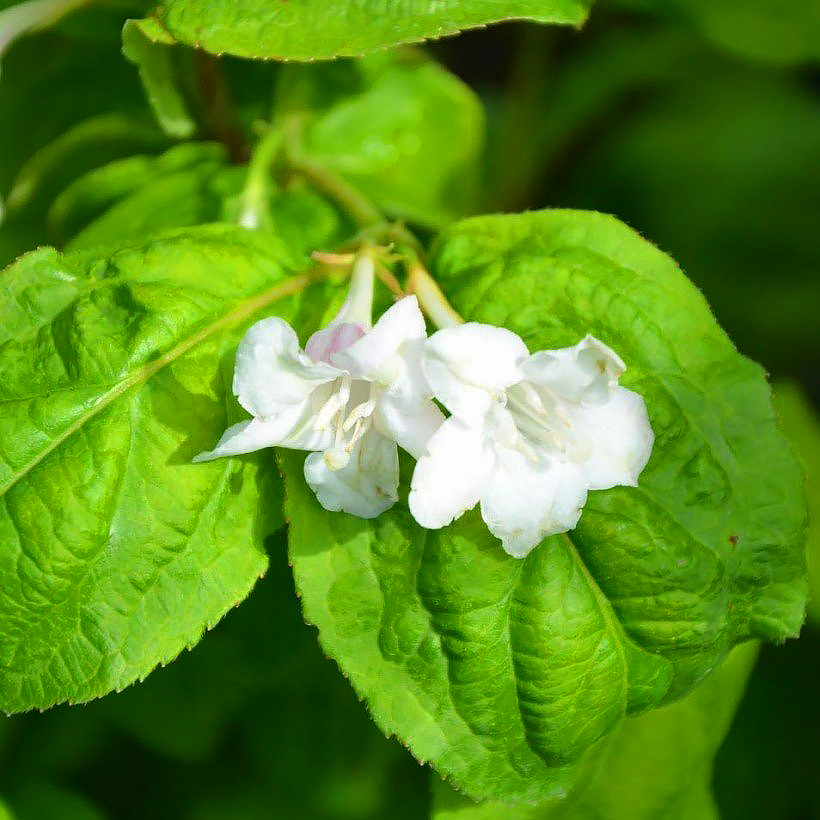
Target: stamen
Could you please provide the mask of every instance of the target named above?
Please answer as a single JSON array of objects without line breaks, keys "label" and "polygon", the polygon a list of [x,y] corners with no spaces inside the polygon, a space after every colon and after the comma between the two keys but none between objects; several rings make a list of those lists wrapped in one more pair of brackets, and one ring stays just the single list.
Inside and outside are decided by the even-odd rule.
[{"label": "stamen", "polygon": [[349,414],[342,425],[342,429],[346,432],[351,429],[351,427],[362,419],[369,416],[375,408],[375,401],[371,399],[354,407]]},{"label": "stamen", "polygon": [[349,375],[345,375],[336,381],[340,383],[338,388],[322,406],[317,413],[314,423],[315,429],[321,430],[326,429],[335,415],[346,406],[350,393],[350,386],[351,380]]}]

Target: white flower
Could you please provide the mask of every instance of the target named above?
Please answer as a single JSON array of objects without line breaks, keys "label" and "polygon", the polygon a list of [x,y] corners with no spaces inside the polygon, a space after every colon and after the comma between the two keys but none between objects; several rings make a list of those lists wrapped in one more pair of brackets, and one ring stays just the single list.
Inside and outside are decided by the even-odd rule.
[{"label": "white flower", "polygon": [[420,364],[426,330],[415,296],[406,297],[389,308],[371,328],[373,269],[372,252],[362,252],[356,259],[349,295],[338,316],[324,329],[312,335],[302,352],[295,332],[283,319],[271,318],[255,323],[249,330],[238,347],[233,389],[240,403],[254,418],[228,428],[212,452],[198,455],[196,462],[276,446],[314,451],[305,459],[304,476],[325,509],[345,511],[366,518],[375,517],[396,502],[399,470],[396,442],[417,458],[424,450],[427,442],[444,417],[430,398]]},{"label": "white flower", "polygon": [[589,489],[604,489],[617,485],[634,485],[652,450],[653,436],[642,397],[616,383],[625,363],[608,347],[590,335],[573,347],[530,354],[522,340],[510,331],[476,322],[439,330],[426,343],[422,367],[434,395],[452,414],[431,437],[425,454],[417,461],[408,504],[416,520],[427,528],[440,528],[479,502],[482,517],[510,555],[523,558],[545,537],[574,528]]}]

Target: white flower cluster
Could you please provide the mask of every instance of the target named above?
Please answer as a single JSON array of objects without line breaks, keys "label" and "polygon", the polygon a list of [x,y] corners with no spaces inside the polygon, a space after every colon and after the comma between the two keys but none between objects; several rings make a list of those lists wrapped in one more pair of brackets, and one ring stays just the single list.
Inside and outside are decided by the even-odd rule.
[{"label": "white flower cluster", "polygon": [[[520,337],[505,329],[473,322],[445,328],[428,337],[416,296],[406,296],[391,307],[372,325],[373,258],[364,253],[357,258],[348,297],[338,316],[300,349],[295,331],[281,318],[264,319],[251,327],[238,348],[233,388],[240,403],[254,418],[228,428],[213,451],[196,457],[200,461],[276,446],[312,451],[304,462],[304,476],[324,508],[373,519],[397,502],[399,475],[397,444],[417,459],[408,501],[417,523],[436,530],[479,503],[484,522],[511,556],[524,557],[546,536],[574,528],[589,490],[635,484],[652,451],[653,435],[642,396],[617,384],[625,363],[608,347],[590,335],[571,348],[530,353]],[[446,418],[436,401],[450,413]]]}]

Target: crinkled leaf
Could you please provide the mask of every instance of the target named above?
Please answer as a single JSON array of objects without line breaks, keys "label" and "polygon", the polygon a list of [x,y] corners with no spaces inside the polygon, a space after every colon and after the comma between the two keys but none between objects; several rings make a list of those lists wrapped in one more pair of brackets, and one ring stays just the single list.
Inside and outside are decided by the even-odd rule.
[{"label": "crinkled leaf", "polygon": [[807,556],[810,597],[808,613],[815,626],[820,625],[820,415],[797,383],[786,381],[775,384],[774,405],[784,432],[805,469],[809,512],[809,522]]},{"label": "crinkled leaf", "polygon": [[196,132],[196,124],[189,112],[187,103],[177,81],[173,61],[172,47],[174,42],[164,29],[153,20],[128,20],[122,31],[123,52],[127,58],[137,66],[149,101],[163,130],[172,137],[183,139],[191,137]]},{"label": "crinkled leaf", "polygon": [[730,724],[757,656],[757,645],[750,643],[734,650],[725,662],[694,692],[677,702],[638,717],[626,719],[617,730],[594,773],[564,800],[549,801],[539,805],[515,807],[495,802],[474,804],[439,781],[434,783],[432,820],[717,820],[718,816],[711,792],[712,763]]},{"label": "crinkled leaf", "polygon": [[377,722],[472,797],[537,800],[563,793],[598,750],[592,748],[624,718],[682,696],[716,666],[734,644],[755,637],[778,641],[798,632],[807,598],[803,554],[805,519],[800,470],[776,424],[761,369],[739,355],[714,320],[702,298],[670,259],[613,218],[586,212],[550,211],[519,216],[477,218],[457,224],[438,241],[432,262],[436,274],[464,317],[508,327],[522,335],[532,350],[567,346],[590,331],[617,350],[629,364],[624,383],[644,395],[656,436],[655,450],[639,486],[592,493],[576,531],[546,539],[525,561],[507,557],[474,510],[441,531],[424,531],[412,522],[404,503],[372,522],[323,511],[303,482],[300,456],[284,455],[291,556],[307,619],[319,627],[321,643],[365,697]]},{"label": "crinkled leaf", "polygon": [[298,151],[324,168],[340,175],[389,213],[425,225],[438,225],[466,212],[472,204],[483,132],[483,113],[476,95],[458,78],[419,52],[407,50],[376,55],[359,61],[343,60],[315,65],[290,65],[281,72],[275,109],[278,115],[300,113],[306,120]]},{"label": "crinkled leaf", "polygon": [[234,417],[235,403],[229,397],[233,355],[242,332],[260,312],[290,315],[298,308],[309,277],[291,275],[305,262],[275,239],[229,226],[213,226],[179,232],[106,255],[60,254],[49,248],[29,254],[0,276],[0,356],[3,362],[0,455],[0,707],[8,711],[42,708],[63,700],[82,701],[125,686],[172,659],[245,596],[266,565],[262,537],[281,522],[278,483],[269,453],[194,466],[192,456],[211,447]]},{"label": "crinkled leaf", "polygon": [[394,45],[450,35],[464,29],[512,19],[523,19],[546,23],[581,24],[585,19],[592,0],[514,0],[501,4],[493,0],[412,0],[398,5],[369,0],[292,0],[283,3],[266,0],[238,0],[228,3],[214,3],[209,0],[170,0],[155,10],[155,15],[177,40],[218,54],[225,53],[245,57],[307,60],[359,55]]}]

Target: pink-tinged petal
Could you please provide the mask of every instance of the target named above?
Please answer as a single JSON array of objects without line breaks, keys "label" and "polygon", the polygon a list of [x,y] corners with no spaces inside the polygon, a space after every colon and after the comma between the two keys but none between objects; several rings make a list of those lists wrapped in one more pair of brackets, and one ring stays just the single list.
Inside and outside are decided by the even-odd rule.
[{"label": "pink-tinged petal", "polygon": [[504,550],[513,557],[523,558],[547,536],[568,531],[576,525],[587,496],[587,484],[583,473],[574,463],[544,460],[532,461],[513,449],[498,448],[494,469],[481,498],[481,514],[490,531],[501,540]]},{"label": "pink-tinged petal", "polygon": [[625,364],[613,350],[591,335],[587,335],[582,341],[573,346],[561,349],[536,352],[522,364],[522,370],[528,381],[573,401],[594,404],[606,401],[610,390],[616,385],[618,377],[625,371]]},{"label": "pink-tinged petal", "polygon": [[353,447],[347,464],[339,469],[332,469],[323,453],[311,453],[305,460],[304,473],[307,483],[315,493],[321,505],[327,510],[345,512],[364,518],[375,518],[394,504],[398,497],[399,464],[396,444],[371,429]]},{"label": "pink-tinged petal", "polygon": [[361,325],[350,323],[331,324],[327,327],[312,334],[305,347],[305,352],[315,362],[324,362],[332,364],[332,356],[348,348],[365,335],[365,330]]},{"label": "pink-tinged petal", "polygon": [[485,443],[483,427],[469,427],[459,419],[451,417],[442,424],[429,440],[426,452],[418,459],[412,479],[408,505],[418,524],[431,529],[437,529],[448,524],[477,503],[491,474],[494,459],[492,451]]},{"label": "pink-tinged petal", "polygon": [[622,387],[616,387],[611,392],[609,400],[603,404],[573,409],[571,417],[573,431],[581,446],[584,457],[576,459],[587,479],[590,489],[607,489],[616,485],[637,486],[639,476],[650,457],[654,441],[654,437],[643,398],[639,394]]},{"label": "pink-tinged petal", "polygon": [[423,372],[434,396],[441,401],[452,414],[470,423],[479,424],[497,394],[522,379],[520,365],[529,355],[527,348],[517,335],[505,329],[478,323],[468,323],[438,331],[427,340],[422,361]]},{"label": "pink-tinged petal", "polygon": [[279,318],[268,318],[255,323],[246,333],[238,348],[233,383],[233,390],[241,405],[254,416],[268,417],[273,416],[290,406],[303,402],[317,386],[329,382],[341,375],[340,371],[325,363],[314,363],[300,350],[297,335],[288,323]]}]

